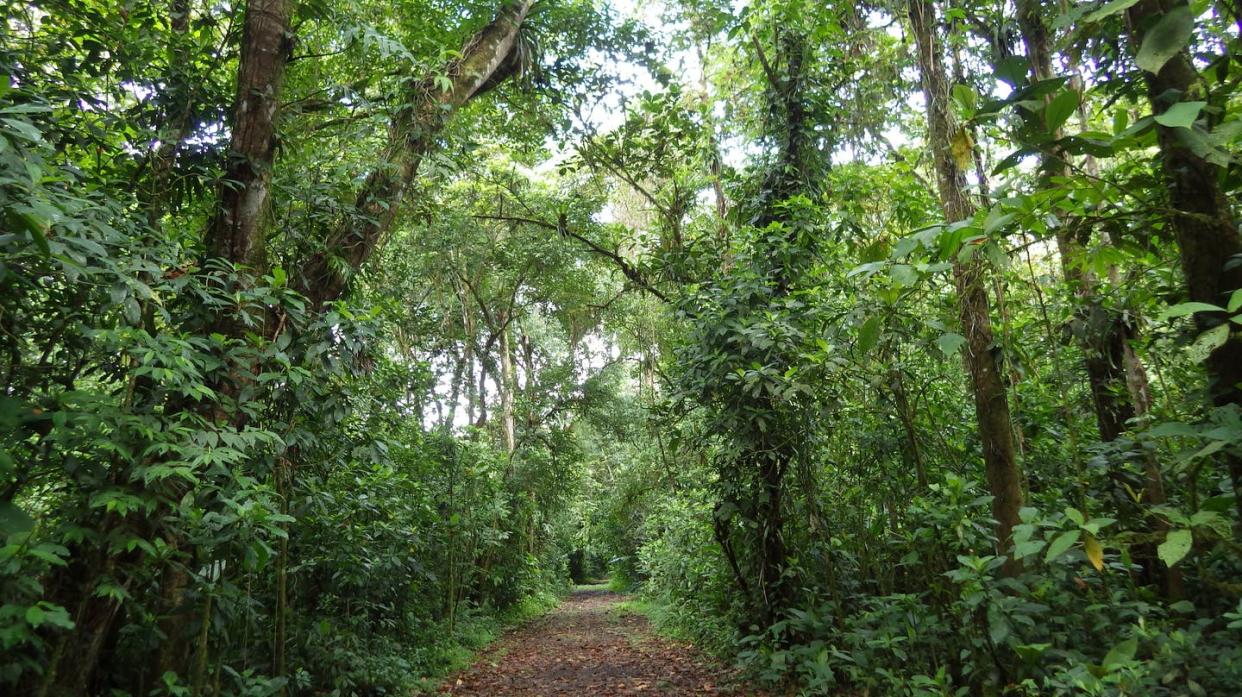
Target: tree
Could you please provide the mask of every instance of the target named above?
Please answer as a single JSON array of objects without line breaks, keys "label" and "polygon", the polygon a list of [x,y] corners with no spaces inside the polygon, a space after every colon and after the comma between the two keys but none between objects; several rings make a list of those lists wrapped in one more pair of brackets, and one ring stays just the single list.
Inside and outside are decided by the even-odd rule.
[{"label": "tree", "polygon": [[[1022,472],[1018,465],[1007,393],[997,362],[987,294],[985,261],[968,246],[954,256],[953,269],[959,304],[959,320],[967,340],[965,360],[970,376],[987,480],[993,497],[993,515],[997,522],[999,550],[1007,554],[1012,544],[1012,530],[1020,523],[1019,512],[1023,505]],[[914,37],[927,112],[929,145],[945,220],[950,224],[968,220],[974,216],[976,208],[967,191],[966,174],[961,162],[970,162],[969,150],[972,146],[969,134],[954,125],[949,107],[950,91],[937,32],[936,8],[929,0],[911,0],[907,7]]]}]

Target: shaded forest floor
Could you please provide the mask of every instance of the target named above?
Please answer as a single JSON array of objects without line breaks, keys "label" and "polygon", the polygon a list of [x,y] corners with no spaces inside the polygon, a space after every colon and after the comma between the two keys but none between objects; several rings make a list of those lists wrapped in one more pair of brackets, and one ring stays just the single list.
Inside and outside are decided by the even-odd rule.
[{"label": "shaded forest floor", "polygon": [[440,693],[463,696],[528,695],[584,696],[589,695],[729,695],[758,694],[742,685],[734,672],[700,653],[691,645],[669,641],[654,634],[646,617],[621,609],[626,597],[600,588],[581,587],[556,609],[514,630],[485,650],[473,666],[447,679]]}]

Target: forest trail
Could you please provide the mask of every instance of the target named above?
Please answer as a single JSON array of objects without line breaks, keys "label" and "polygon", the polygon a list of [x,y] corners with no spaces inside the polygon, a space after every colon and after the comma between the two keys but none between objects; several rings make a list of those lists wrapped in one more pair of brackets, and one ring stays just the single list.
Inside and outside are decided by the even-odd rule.
[{"label": "forest trail", "polygon": [[562,696],[673,695],[753,695],[757,692],[741,687],[734,672],[707,658],[692,646],[656,637],[645,617],[618,609],[627,596],[592,587],[578,588],[566,601],[549,613],[509,633],[483,652],[473,666],[449,679],[442,688],[442,694],[465,696]]}]

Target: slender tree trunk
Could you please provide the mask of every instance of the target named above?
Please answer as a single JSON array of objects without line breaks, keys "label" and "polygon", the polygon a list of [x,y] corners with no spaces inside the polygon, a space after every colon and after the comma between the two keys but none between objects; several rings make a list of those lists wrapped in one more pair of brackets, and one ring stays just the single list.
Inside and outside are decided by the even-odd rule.
[{"label": "slender tree trunk", "polygon": [[441,421],[440,428],[444,433],[450,433],[456,420],[458,409],[458,403],[461,396],[462,385],[466,364],[464,356],[454,361],[454,370],[451,380],[450,393],[447,414]]},{"label": "slender tree trunk", "polygon": [[[988,302],[985,267],[977,256],[968,260],[955,257],[953,269],[958,298],[961,325],[967,340],[965,362],[972,381],[975,408],[987,479],[993,498],[993,516],[997,520],[999,549],[1006,554],[1010,548],[1012,528],[1020,522],[1018,512],[1022,505],[1022,473],[1017,462],[1012,425],[1006,391],[993,351],[994,345]],[[927,104],[930,147],[943,211],[948,223],[970,218],[976,211],[968,195],[964,170],[953,157],[952,144],[960,134],[949,110],[949,89],[936,29],[936,12],[931,0],[909,0],[908,11],[916,43],[924,96]],[[1017,564],[1011,557],[1006,568],[1011,572],[1018,570]]]},{"label": "slender tree trunk", "polygon": [[371,254],[393,223],[404,195],[416,176],[423,158],[434,149],[438,136],[452,115],[469,101],[485,93],[521,69],[515,49],[521,27],[534,0],[506,0],[500,7],[494,20],[466,41],[460,56],[445,66],[441,72],[450,78],[450,88],[444,89],[431,79],[421,82],[413,93],[413,104],[397,113],[389,125],[387,143],[380,157],[381,162],[367,178],[356,198],[353,212],[329,234],[322,249],[308,261],[301,279],[301,289],[317,308],[342,295],[349,280],[342,267],[355,273]]},{"label": "slender tree trunk", "polygon": [[[1197,155],[1179,135],[1178,130],[1156,124],[1156,129],[1164,175],[1169,187],[1170,221],[1178,245],[1190,300],[1224,306],[1231,292],[1242,287],[1242,238],[1234,222],[1229,203],[1220,185],[1218,167]],[[1181,100],[1189,101],[1202,96],[1205,88],[1187,50],[1183,49],[1164,64],[1157,73],[1144,72],[1152,110],[1157,116]],[[1206,358],[1211,401],[1217,406],[1242,405],[1242,333],[1232,330],[1227,339]],[[1191,12],[1183,0],[1142,0],[1127,10],[1134,46],[1140,46],[1152,27],[1170,12]],[[1227,465],[1236,499],[1238,519],[1242,523],[1242,456],[1227,454],[1222,457]],[[1230,321],[1220,313],[1201,312],[1194,316],[1200,332],[1211,330]]]},{"label": "slender tree trunk", "polygon": [[[1106,441],[1115,440],[1125,429],[1126,422],[1134,416],[1134,408],[1127,397],[1124,358],[1127,335],[1126,329],[1120,317],[1104,308],[1096,296],[1096,278],[1084,269],[1084,243],[1091,229],[1080,221],[1067,221],[1056,230],[1056,241],[1063,275],[1079,303],[1079,344],[1085,355],[1085,366],[1101,438]],[[1018,18],[1033,80],[1040,81],[1054,77],[1051,48],[1041,0],[1020,0],[1017,5]],[[1041,154],[1041,185],[1049,186],[1052,178],[1070,175],[1068,156],[1060,147],[1053,145]],[[1055,140],[1061,139],[1062,133],[1059,128],[1050,136]]]},{"label": "slender tree trunk", "polygon": [[503,443],[507,454],[512,456],[516,449],[515,418],[514,409],[516,382],[513,351],[507,310],[497,317],[501,324],[498,346],[500,354],[500,371],[498,388],[500,395],[500,406]]},{"label": "slender tree trunk", "polygon": [[907,443],[907,451],[910,463],[913,467],[916,475],[916,481],[920,492],[925,492],[928,488],[929,483],[921,447],[919,443],[913,410],[910,404],[904,384],[904,375],[900,368],[895,367],[890,371],[891,387],[899,418],[902,424]]},{"label": "slender tree trunk", "polygon": [[159,145],[148,161],[149,172],[145,180],[139,183],[138,198],[146,203],[148,222],[152,228],[157,227],[166,208],[166,198],[170,176],[173,171],[177,151],[191,131],[191,117],[195,100],[187,91],[193,90],[177,72],[191,63],[192,57],[187,53],[185,38],[189,28],[191,15],[190,0],[169,0],[169,24],[173,34],[169,52],[170,74],[167,79],[179,88],[180,103],[175,114],[170,114],[172,123],[164,124]]}]

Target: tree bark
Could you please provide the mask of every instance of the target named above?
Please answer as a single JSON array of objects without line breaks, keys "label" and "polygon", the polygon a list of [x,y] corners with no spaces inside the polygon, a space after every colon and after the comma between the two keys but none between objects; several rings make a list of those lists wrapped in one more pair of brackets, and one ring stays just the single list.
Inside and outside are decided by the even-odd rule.
[{"label": "tree bark", "polygon": [[277,144],[276,126],[283,78],[292,45],[290,22],[293,5],[292,0],[250,0],[246,11],[228,165],[218,188],[218,206],[206,236],[208,254],[261,273],[264,269],[265,257],[264,220],[268,205],[271,175]]},{"label": "tree bark", "polygon": [[[1056,231],[1056,241],[1063,275],[1080,306],[1078,342],[1085,355],[1085,366],[1101,439],[1113,441],[1125,430],[1126,422],[1134,416],[1134,408],[1127,396],[1124,357],[1128,333],[1120,317],[1104,308],[1096,296],[1096,279],[1083,268],[1084,252],[1083,244],[1090,231],[1081,221],[1065,221]],[[1017,13],[1033,82],[1054,78],[1051,48],[1041,0],[1018,0]],[[1048,187],[1053,178],[1070,175],[1068,155],[1055,143],[1064,135],[1059,127],[1049,134],[1053,144],[1042,149],[1040,168],[1041,186]]]},{"label": "tree bark", "polygon": [[[1007,554],[1011,545],[1011,530],[1020,522],[1018,512],[1022,505],[1022,473],[1018,465],[1006,389],[993,351],[994,345],[986,288],[985,267],[977,257],[964,261],[956,255],[953,265],[961,325],[967,340],[965,362],[972,381],[975,409],[988,484],[993,496],[992,511],[996,520],[999,552]],[[909,0],[908,12],[916,44],[923,91],[927,106],[929,142],[942,208],[947,222],[957,222],[973,216],[976,209],[968,195],[965,173],[953,156],[952,143],[959,134],[949,109],[949,88],[940,47],[936,37],[936,10],[931,0]],[[1005,569],[1015,573],[1018,563],[1009,557]]]},{"label": "tree bark", "polygon": [[[1220,169],[1193,152],[1180,135],[1179,130],[1156,124],[1155,128],[1165,178],[1169,187],[1170,223],[1178,244],[1189,300],[1224,306],[1231,292],[1242,287],[1242,238],[1234,222],[1229,203],[1220,185]],[[1157,73],[1144,72],[1152,111],[1158,115],[1182,99],[1193,99],[1203,94],[1204,86],[1187,50],[1183,49],[1165,63]],[[1234,405],[1242,408],[1242,333],[1231,331],[1226,341],[1210,353],[1205,362],[1211,400],[1218,407]],[[1142,0],[1127,10],[1134,46],[1140,46],[1151,27],[1171,12],[1188,6],[1183,0]],[[1222,457],[1227,465],[1236,499],[1238,518],[1242,522],[1242,456],[1226,454]],[[1194,316],[1198,331],[1208,331],[1230,321],[1222,313],[1199,312]]]},{"label": "tree bark", "polygon": [[507,311],[498,318],[501,322],[498,345],[500,356],[500,371],[498,388],[500,395],[500,406],[503,444],[508,455],[512,456],[516,449],[515,418],[514,407],[516,383],[513,350],[510,334],[509,320]]},{"label": "tree bark", "polygon": [[917,427],[914,420],[915,415],[905,388],[903,371],[898,367],[893,367],[890,371],[891,386],[898,415],[901,422],[906,439],[909,462],[914,468],[919,492],[924,493],[928,490],[929,482],[924,459],[918,438]]},{"label": "tree bark", "polygon": [[[249,0],[244,20],[228,163],[218,186],[217,208],[204,237],[208,256],[261,274],[265,269],[265,221],[277,141],[276,126],[284,74],[292,46],[290,26],[294,4],[292,0]],[[192,638],[185,632],[190,622],[184,596],[191,585],[188,571],[178,563],[166,566],[161,581],[158,627],[165,639],[152,658],[152,674],[156,677],[185,665],[190,652]],[[247,326],[225,310],[214,317],[212,330],[234,339],[241,338]],[[236,396],[242,371],[230,370],[228,374],[218,373],[212,381],[219,394]],[[239,422],[239,413],[226,411],[224,404],[215,404],[213,416],[217,423]],[[179,535],[171,535],[167,543],[175,549],[187,545]]]},{"label": "tree bark", "polygon": [[485,93],[520,69],[515,50],[520,30],[534,0],[507,0],[501,6],[494,20],[464,43],[461,56],[445,66],[442,72],[450,78],[451,86],[444,90],[429,78],[413,92],[413,101],[394,116],[389,126],[387,143],[381,154],[381,162],[367,178],[356,198],[353,213],[330,233],[322,249],[314,254],[305,266],[300,288],[317,309],[339,297],[346,289],[350,276],[358,270],[374,250],[393,223],[404,195],[416,176],[423,158],[434,149],[437,137],[453,114],[471,100]]}]

